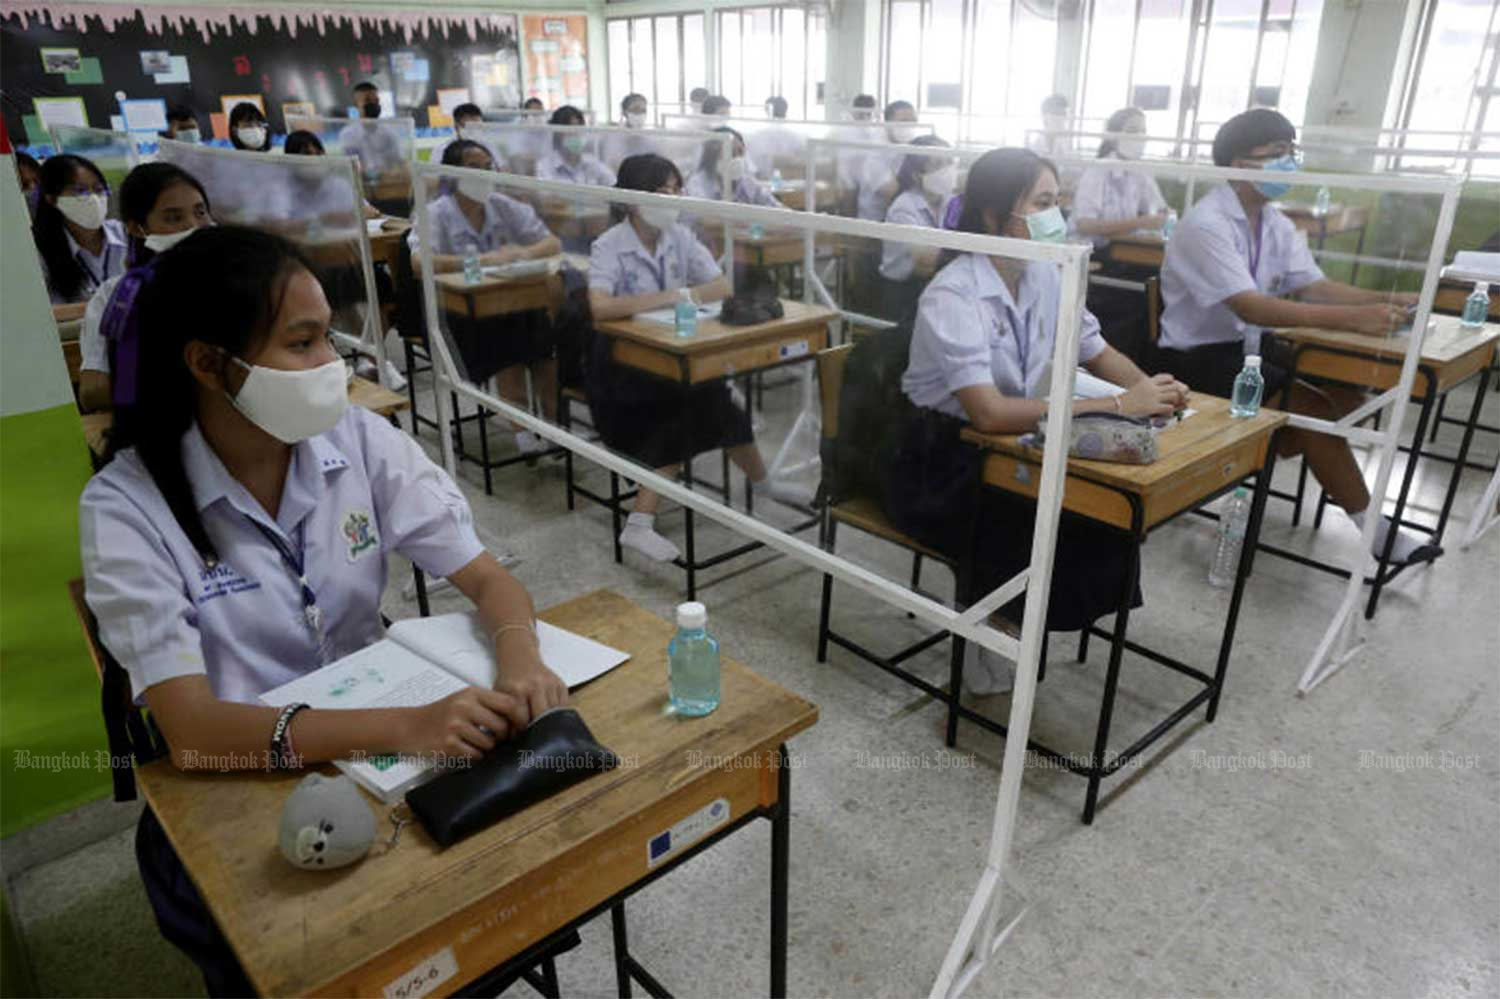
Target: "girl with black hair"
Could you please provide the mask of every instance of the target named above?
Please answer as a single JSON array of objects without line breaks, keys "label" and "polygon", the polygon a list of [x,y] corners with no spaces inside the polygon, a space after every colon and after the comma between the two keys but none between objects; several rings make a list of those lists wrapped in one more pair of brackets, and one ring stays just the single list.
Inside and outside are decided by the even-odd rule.
[{"label": "girl with black hair", "polygon": [[29,217],[34,220],[36,214],[40,177],[40,165],[36,159],[24,151],[17,150],[15,154],[15,162],[20,189],[28,208]]},{"label": "girl with black hair", "polygon": [[[956,185],[957,163],[950,157],[914,154],[907,154],[897,171],[898,193],[886,215],[885,222],[939,229],[946,203],[952,196]],[[884,240],[878,274],[883,278],[880,317],[893,321],[905,321],[915,311],[917,300],[931,275],[938,257],[937,248],[915,246],[903,240]],[[918,136],[910,145],[928,148],[947,148],[949,144],[935,136]]]},{"label": "girl with black hair", "polygon": [[[365,752],[390,751],[473,760],[567,697],[566,687],[540,661],[530,597],[478,542],[464,496],[411,438],[362,408],[347,406],[345,367],[328,340],[329,310],[318,283],[295,247],[281,237],[237,226],[203,228],[123,281],[104,324],[116,347],[118,403],[111,460],[83,491],[80,520],[86,592],[103,644],[127,671],[135,699],[148,707],[179,769],[296,767]],[[500,674],[494,690],[469,687],[422,707],[330,710],[263,706],[257,695],[375,642],[382,636],[381,598],[390,551],[399,551],[430,574],[446,577],[475,604],[493,643]],[[135,845],[142,876],[162,933],[200,965],[210,995],[251,995],[253,990],[149,808],[142,815]]]},{"label": "girl with black hair", "polygon": [[[437,274],[462,270],[464,259],[473,254],[485,267],[556,256],[563,248],[530,205],[501,193],[489,179],[467,177],[451,185],[451,191],[436,198],[427,209],[433,246],[424,250],[416,227],[407,236],[414,268],[429,263]],[[544,311],[520,313],[471,322],[450,313],[447,322],[461,349],[468,374],[480,382],[494,374],[501,396],[519,407],[527,408],[526,371],[531,371],[535,391],[549,420],[555,416],[557,371],[554,335]],[[478,142],[459,138],[445,149],[442,164],[489,172],[495,168],[488,148]],[[546,444],[529,430],[514,429],[517,449],[524,454],[545,452]]]},{"label": "girl with black hair", "polygon": [[107,217],[110,191],[102,172],[89,159],[72,154],[58,154],[47,159],[41,166],[38,187],[37,211],[31,229],[41,261],[51,301],[55,304],[84,303],[103,283],[125,270],[128,245],[123,224]]},{"label": "girl with black hair", "polygon": [[698,167],[687,181],[684,193],[688,196],[710,200],[724,199],[724,182],[728,179],[735,203],[777,208],[785,206],[752,175],[743,137],[733,128],[722,126],[711,131],[730,136],[730,161],[721,167],[723,140],[712,140],[705,143]]},{"label": "girl with black hair", "polygon": [[[615,186],[616,175],[588,149],[588,138],[581,134],[567,134],[559,131],[554,134],[551,148],[536,166],[536,176],[541,179],[597,186]],[[584,116],[576,107],[565,105],[553,112],[548,124],[555,126],[581,127],[586,124]]]},{"label": "girl with black hair", "polygon": [[[126,177],[119,190],[120,211],[129,236],[128,259],[131,267],[141,266],[187,237],[197,228],[213,224],[207,192],[195,177],[175,165],[159,162],[137,165]],[[80,334],[80,355],[79,404],[86,413],[111,408],[110,358],[101,324],[107,305],[122,275],[117,275],[102,284],[88,300]]]},{"label": "girl with black hair", "polygon": [[[723,447],[758,492],[768,488],[766,470],[746,412],[732,402],[727,384],[718,381],[688,390],[691,416],[684,421],[682,388],[614,362],[609,337],[595,335],[587,369],[589,403],[606,446],[668,476],[676,475],[686,449],[694,455]],[[616,206],[611,210],[615,224],[594,242],[590,258],[589,299],[594,320],[617,319],[676,304],[684,287],[698,304],[720,301],[730,293],[729,285],[710,252],[679,219],[680,211],[665,206]],[[619,542],[660,562],[680,557],[678,546],[654,530],[658,495],[642,486]],[[682,175],[671,161],[654,153],[629,157],[621,164],[618,188],[677,196],[682,191]]]},{"label": "girl with black hair", "polygon": [[236,149],[263,152],[271,150],[271,136],[266,117],[255,104],[245,101],[236,104],[231,110],[228,124],[231,144]]},{"label": "girl with black hair", "polygon": [[[1031,430],[1044,418],[1057,325],[1060,277],[1056,265],[973,253],[952,254],[920,298],[902,389],[912,407],[894,435],[894,453],[880,459],[887,470],[886,508],[897,527],[958,561],[972,554],[974,571],[962,597],[969,600],[992,590],[1028,564],[1035,509],[1032,502],[985,489],[981,499],[974,488],[977,450],[959,441],[965,424],[987,433],[1013,434]],[[1027,149],[996,149],[979,158],[970,168],[958,229],[966,233],[1059,242],[1066,232],[1057,204],[1058,180],[1054,165]],[[1066,518],[1059,527],[1047,624],[1049,630],[1079,630],[1117,607],[1125,586],[1139,603],[1138,572],[1130,544],[1115,533]],[[1133,416],[1166,415],[1185,403],[1188,388],[1167,375],[1148,376],[1102,340],[1096,320],[1084,311],[1078,362],[1093,374],[1123,389],[1117,396],[1074,401],[1074,413],[1105,412]],[[974,694],[996,693],[1009,689],[1010,666],[970,643],[964,680]],[[1020,598],[998,612],[1019,621]],[[977,548],[970,553],[970,525],[978,518]]]}]

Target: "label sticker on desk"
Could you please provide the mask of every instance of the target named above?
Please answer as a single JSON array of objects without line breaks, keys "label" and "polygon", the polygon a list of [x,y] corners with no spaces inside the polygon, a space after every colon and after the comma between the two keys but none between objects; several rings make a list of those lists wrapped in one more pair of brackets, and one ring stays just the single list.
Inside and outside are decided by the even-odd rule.
[{"label": "label sticker on desk", "polygon": [[732,812],[727,799],[719,798],[681,820],[670,828],[650,838],[647,843],[648,869],[653,867],[688,848],[728,821]]},{"label": "label sticker on desk", "polygon": [[779,350],[779,356],[783,360],[805,356],[809,353],[809,344],[807,340],[799,340],[780,345]]},{"label": "label sticker on desk", "polygon": [[385,999],[419,999],[432,993],[441,985],[458,974],[458,966],[451,947],[444,947],[383,988]]}]

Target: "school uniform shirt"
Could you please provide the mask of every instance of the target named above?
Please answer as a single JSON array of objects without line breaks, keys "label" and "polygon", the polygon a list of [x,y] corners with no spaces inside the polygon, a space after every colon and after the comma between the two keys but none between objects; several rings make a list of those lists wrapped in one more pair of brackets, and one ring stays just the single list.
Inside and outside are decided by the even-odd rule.
[{"label": "school uniform shirt", "polygon": [[83,317],[79,337],[80,359],[80,369],[108,374],[110,370],[107,341],[102,332],[102,318],[119,280],[122,275],[117,274],[98,287],[88,301]]},{"label": "school uniform shirt", "polygon": [[1269,204],[1262,206],[1260,234],[1253,236],[1243,207],[1233,189],[1227,183],[1211,190],[1183,216],[1167,245],[1161,278],[1161,290],[1164,302],[1159,343],[1162,348],[1180,350],[1226,342],[1243,342],[1247,350],[1258,350],[1261,329],[1244,322],[1225,304],[1225,300],[1241,292],[1258,291],[1275,297],[1292,293],[1325,278],[1303,236],[1280,210]]},{"label": "school uniform shirt", "polygon": [[[1077,225],[1079,218],[1101,222],[1114,222],[1158,213],[1166,209],[1166,203],[1154,178],[1145,173],[1116,169],[1109,165],[1110,157],[1083,172],[1076,187],[1069,224],[1070,233],[1078,235]],[[1095,245],[1102,248],[1108,244],[1109,237],[1097,235],[1090,237]]]},{"label": "school uniform shirt", "polygon": [[[910,225],[939,228],[939,216],[921,190],[914,188],[903,192],[894,199],[884,221],[893,224]],[[913,248],[911,244],[904,241],[888,240],[882,242],[882,257],[878,272],[888,281],[904,282],[911,278],[914,270]]]},{"label": "school uniform shirt", "polygon": [[857,212],[859,218],[874,221],[884,221],[891,203],[880,191],[884,187],[895,184],[897,171],[905,154],[872,152],[867,153],[860,165],[858,176]]},{"label": "school uniform shirt", "polygon": [[594,240],[590,255],[589,286],[616,298],[702,285],[718,278],[721,272],[711,253],[697,238],[689,227],[679,222],[659,235],[655,253],[648,252],[630,222],[626,220],[613,226]]},{"label": "school uniform shirt", "polygon": [[360,120],[343,128],[338,136],[341,155],[353,155],[359,160],[362,174],[383,174],[402,167],[409,159],[397,134],[393,129],[383,127],[371,121]]},{"label": "school uniform shirt", "polygon": [[43,262],[44,275],[47,279],[50,301],[54,304],[67,304],[71,302],[86,301],[109,279],[117,276],[124,271],[128,248],[128,240],[123,224],[117,219],[105,219],[103,225],[104,240],[100,253],[96,255],[81,247],[74,239],[71,232],[64,227],[64,233],[69,253],[82,269],[83,279],[74,295],[70,298],[58,295],[52,288]]},{"label": "school uniform shirt", "polygon": [[[478,255],[508,246],[529,246],[547,238],[551,233],[530,205],[494,191],[485,202],[483,222],[480,229],[476,231],[457,203],[455,194],[442,195],[428,206],[429,221],[437,253],[457,256]],[[413,253],[420,251],[420,239],[417,227],[413,227],[408,236],[408,243]]]},{"label": "school uniform shirt", "polygon": [[[386,553],[398,550],[431,576],[448,577],[482,553],[468,504],[446,473],[426,457],[413,439],[366,410],[352,405],[333,430],[294,446],[278,514],[272,518],[224,466],[195,424],[182,438],[181,453],[196,508],[221,560],[206,567],[133,448],[125,450],[87,484],[79,508],[87,602],[98,620],[102,642],[128,672],[136,698],[151,686],[179,676],[206,675],[218,699],[253,704],[259,694],[369,645],[383,636],[379,605],[386,580]],[[271,537],[303,557],[306,577],[321,612],[320,635],[308,623],[298,579]]]},{"label": "school uniform shirt", "polygon": [[[992,384],[1006,397],[1030,397],[1052,358],[1055,339],[1060,278],[1056,267],[1035,261],[1026,266],[1014,297],[987,256],[967,253],[953,260],[934,277],[920,298],[907,369],[902,378],[902,389],[914,405],[933,409],[961,419],[967,418],[955,392],[971,385]],[[1096,319],[1084,310],[1078,360],[1082,364],[1091,361],[1107,347]]]},{"label": "school uniform shirt", "polygon": [[[753,177],[746,176],[734,184],[734,199],[736,203],[777,208],[784,207],[780,201],[763,185]],[[697,170],[689,178],[683,190],[687,196],[710,200],[721,200],[723,188],[722,178],[715,172]]]},{"label": "school uniform shirt", "polygon": [[772,126],[747,135],[746,142],[748,153],[769,172],[777,166],[778,161],[801,160],[804,156],[806,148],[806,138],[790,128],[783,126]]},{"label": "school uniform shirt", "polygon": [[557,151],[552,151],[538,162],[536,176],[541,179],[596,186],[614,186],[616,179],[615,174],[594,156],[587,154],[582,155],[576,164],[567,162]]},{"label": "school uniform shirt", "polygon": [[350,236],[355,231],[351,221],[362,221],[364,206],[346,172],[336,173],[330,171],[310,169],[305,175],[277,184],[255,200],[258,218],[277,221],[340,220]]}]

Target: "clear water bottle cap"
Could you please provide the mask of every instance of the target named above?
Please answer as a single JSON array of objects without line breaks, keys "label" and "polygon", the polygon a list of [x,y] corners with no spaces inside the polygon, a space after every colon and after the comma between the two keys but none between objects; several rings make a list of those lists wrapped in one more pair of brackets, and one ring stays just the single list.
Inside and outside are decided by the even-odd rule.
[{"label": "clear water bottle cap", "polygon": [[706,607],[702,602],[683,602],[677,606],[677,624],[680,629],[699,630],[706,626]]},{"label": "clear water bottle cap", "polygon": [[1490,284],[1486,281],[1478,281],[1475,285],[1475,291],[1480,294],[1489,295]]},{"label": "clear water bottle cap", "polygon": [[1261,365],[1261,356],[1254,354],[1245,355],[1244,361],[1247,368],[1253,368],[1258,369]]},{"label": "clear water bottle cap", "polygon": [[684,302],[691,305],[693,302],[691,289],[687,286],[684,286],[679,289],[678,302]]}]

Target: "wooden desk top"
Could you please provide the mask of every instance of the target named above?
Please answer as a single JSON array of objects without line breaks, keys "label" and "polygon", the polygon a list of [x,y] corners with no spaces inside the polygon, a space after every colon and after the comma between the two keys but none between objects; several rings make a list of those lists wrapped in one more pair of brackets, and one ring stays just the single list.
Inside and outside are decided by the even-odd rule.
[{"label": "wooden desk top", "polygon": [[[632,660],[576,692],[572,698],[598,739],[626,761],[619,769],[590,778],[443,851],[415,823],[407,828],[395,850],[332,873],[291,869],[276,851],[276,825],[282,803],[301,773],[185,774],[161,760],[136,770],[143,792],[261,995],[378,995],[425,961],[444,955],[457,966],[436,992],[451,991],[648,874],[647,841],[709,802],[725,798],[734,819],[776,800],[775,771],[730,766],[734,757],[763,760],[785,740],[816,723],[817,708],[727,657],[723,661],[723,704],[710,716],[689,720],[667,714],[665,651],[673,626],[615,593],[601,589],[540,614],[541,619],[631,653]],[[381,806],[377,830],[383,840],[392,828]]]},{"label": "wooden desk top", "polygon": [[1122,244],[1133,246],[1149,247],[1159,250],[1164,250],[1166,241],[1159,232],[1151,231],[1138,231],[1113,237],[1109,240],[1110,244]]},{"label": "wooden desk top", "polygon": [[701,320],[694,337],[677,337],[673,326],[632,317],[595,323],[599,332],[674,355],[690,355],[730,345],[739,345],[776,337],[811,326],[826,325],[839,315],[834,310],[783,298],[784,317],[770,322],[751,326],[727,326],[717,319]]},{"label": "wooden desk top", "polygon": [[52,310],[55,320],[59,324],[81,319],[87,307],[87,302],[52,304]]},{"label": "wooden desk top", "polygon": [[[1457,317],[1437,315],[1430,318],[1433,326],[1422,341],[1421,362],[1437,368],[1453,363],[1488,345],[1492,347],[1500,335],[1500,323],[1487,323],[1478,331],[1463,330]],[[1277,329],[1276,336],[1297,343],[1331,347],[1358,352],[1372,357],[1404,357],[1409,339],[1400,336],[1384,338],[1350,332],[1310,328]]]},{"label": "wooden desk top", "polygon": [[517,288],[546,283],[554,277],[557,269],[555,265],[561,258],[548,258],[554,265],[547,270],[518,277],[484,276],[476,283],[467,282],[462,271],[452,271],[434,275],[434,281],[441,291],[469,296],[476,295],[486,291],[504,288]]},{"label": "wooden desk top", "polygon": [[[1129,505],[1119,498],[1120,492],[1138,497],[1144,509],[1144,527],[1149,529],[1261,466],[1271,434],[1288,420],[1285,413],[1263,408],[1255,417],[1244,419],[1230,417],[1228,400],[1193,392],[1188,406],[1198,411],[1187,420],[1167,426],[1160,432],[1158,460],[1146,466],[1070,458],[1064,504],[1070,509],[1125,529],[1131,524]],[[967,428],[961,438],[988,451],[985,482],[1033,497],[1037,494],[1036,480],[1040,469],[1040,451],[1021,444],[1019,435],[989,435]],[[1091,484],[1106,487],[1107,492],[1088,488]]]}]

